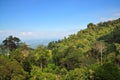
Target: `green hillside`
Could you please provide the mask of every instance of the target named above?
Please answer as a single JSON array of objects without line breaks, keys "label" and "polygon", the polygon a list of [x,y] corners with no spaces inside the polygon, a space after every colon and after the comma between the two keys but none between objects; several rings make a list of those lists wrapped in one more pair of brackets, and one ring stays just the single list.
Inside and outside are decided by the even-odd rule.
[{"label": "green hillside", "polygon": [[65,36],[65,38],[61,40],[55,41],[49,43],[48,46],[44,46],[40,45],[35,49],[34,50],[28,47],[27,44],[23,43],[20,42],[19,38],[14,37],[10,36],[3,41],[3,44],[0,45],[0,53],[1,51],[0,58],[0,80],[119,80],[120,76],[120,18],[115,20],[105,22],[101,22],[97,24],[90,23],[88,24],[86,29],[82,30],[81,30],[75,34],[70,35],[67,39]]}]

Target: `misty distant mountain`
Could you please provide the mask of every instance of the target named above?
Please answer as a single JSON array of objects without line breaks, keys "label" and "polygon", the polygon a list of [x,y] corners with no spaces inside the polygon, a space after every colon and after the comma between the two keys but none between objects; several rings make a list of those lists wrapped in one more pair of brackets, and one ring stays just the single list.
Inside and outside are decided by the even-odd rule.
[{"label": "misty distant mountain", "polygon": [[28,46],[32,48],[36,48],[37,46],[42,45],[47,46],[49,42],[53,41],[57,41],[59,39],[43,39],[39,40],[26,40],[22,41],[25,42]]},{"label": "misty distant mountain", "polygon": [[[60,40],[58,39],[37,39],[35,40],[20,40],[25,43],[30,47],[32,48],[36,48],[37,46],[42,45],[47,46],[49,42],[54,41]],[[0,44],[1,44],[3,40],[0,40]]]}]

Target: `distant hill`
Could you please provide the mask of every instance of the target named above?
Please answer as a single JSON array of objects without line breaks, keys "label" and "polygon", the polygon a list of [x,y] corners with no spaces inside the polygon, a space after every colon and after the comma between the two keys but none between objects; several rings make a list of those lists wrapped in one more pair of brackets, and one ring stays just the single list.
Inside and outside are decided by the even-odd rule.
[{"label": "distant hill", "polygon": [[37,46],[42,45],[47,46],[49,42],[59,40],[57,39],[38,39],[34,40],[26,40],[22,41],[24,42],[30,47],[35,49]]}]

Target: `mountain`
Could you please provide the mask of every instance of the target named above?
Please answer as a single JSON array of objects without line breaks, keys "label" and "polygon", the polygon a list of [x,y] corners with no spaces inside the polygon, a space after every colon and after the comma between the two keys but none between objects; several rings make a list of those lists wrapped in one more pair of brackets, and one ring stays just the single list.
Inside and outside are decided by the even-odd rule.
[{"label": "mountain", "polygon": [[[51,42],[48,44],[48,48],[52,50],[53,50],[54,59],[55,63],[59,66],[63,66],[67,68],[69,70],[80,67],[81,66],[88,66],[92,64],[96,64],[97,63],[102,64],[102,62],[112,61],[116,61],[116,63],[120,63],[120,59],[116,58],[120,56],[120,21],[120,17],[119,19],[105,22],[101,22],[97,24],[90,23],[88,24],[86,29],[82,30],[80,30],[77,34],[73,34],[71,35],[67,38],[65,38],[56,42]],[[111,58],[110,58],[113,54],[114,56]],[[119,55],[115,55],[118,54],[119,54]]]},{"label": "mountain", "polygon": [[[82,30],[80,30],[77,34],[73,34],[71,35],[67,38],[65,38],[59,41],[54,44],[50,45],[52,42],[49,44],[49,47],[53,48],[51,47],[54,46],[60,46],[58,47],[63,46],[73,46],[77,48],[77,49],[81,49],[83,50],[82,52],[84,53],[90,49],[91,49],[91,46],[94,42],[102,40],[106,42],[107,42],[107,38],[109,43],[111,39],[112,42],[113,41],[115,40],[113,39],[112,41],[112,38],[115,38],[114,37],[113,33],[118,32],[119,35],[119,31],[117,31],[120,26],[120,17],[119,19],[111,21],[103,22],[101,22],[97,24],[90,23],[88,24],[86,29]],[[118,35],[117,36],[118,38]]]},{"label": "mountain", "polygon": [[[39,44],[43,44],[47,46],[40,46],[34,49],[29,48],[26,44],[22,44],[17,48],[13,50],[11,50],[9,55],[5,55],[3,49],[7,49],[1,46],[0,47],[1,52],[0,57],[0,71],[1,71],[0,75],[0,79],[3,80],[54,80],[119,80],[120,78],[120,18],[115,20],[105,22],[101,22],[97,24],[90,23],[88,24],[86,29],[78,31],[78,33],[77,34],[73,34],[66,38],[59,40],[55,41],[55,40],[48,42],[51,40],[32,40],[26,41],[28,45],[29,45],[34,48],[35,46]],[[10,43],[10,47],[13,46]],[[9,47],[6,52],[8,52]],[[49,43],[48,44],[48,45],[45,44]]]},{"label": "mountain", "polygon": [[42,45],[47,46],[49,42],[59,40],[57,39],[37,39],[35,40],[26,40],[22,41],[24,42],[30,47],[34,49],[38,47],[36,46]]}]

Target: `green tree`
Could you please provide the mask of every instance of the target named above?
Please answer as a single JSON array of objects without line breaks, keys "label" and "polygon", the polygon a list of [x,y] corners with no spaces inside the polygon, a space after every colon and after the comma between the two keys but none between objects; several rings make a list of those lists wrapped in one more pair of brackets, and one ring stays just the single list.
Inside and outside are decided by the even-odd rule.
[{"label": "green tree", "polygon": [[86,26],[90,29],[94,29],[94,28],[96,25],[92,23],[90,23]]},{"label": "green tree", "polygon": [[95,74],[96,72],[96,75],[95,80],[119,80],[120,76],[120,71],[116,65],[112,63],[106,63],[96,69]]},{"label": "green tree", "polygon": [[76,68],[73,70],[69,71],[64,80],[87,80],[88,78],[88,70],[85,68]]},{"label": "green tree", "polygon": [[0,54],[5,53],[5,48],[1,43],[0,48]]},{"label": "green tree", "polygon": [[31,75],[30,80],[42,80],[44,78],[40,76],[42,76],[42,72],[40,68],[36,66],[32,66],[32,71],[31,69],[30,75],[30,77]]},{"label": "green tree", "polygon": [[119,43],[115,43],[116,50],[119,55],[120,53],[120,44]]},{"label": "green tree", "polygon": [[32,66],[32,69],[30,75],[31,75],[30,80],[56,80],[56,75],[51,73],[46,72],[48,73],[42,71],[40,67],[36,66]]},{"label": "green tree", "polygon": [[14,59],[18,61],[20,63],[21,63],[31,54],[31,50],[30,49],[26,44],[22,43],[20,43],[19,47],[16,49],[12,51],[11,50],[10,59],[14,60],[12,59]]},{"label": "green tree", "polygon": [[27,74],[22,67],[18,62],[14,60],[12,61],[7,58],[8,57],[0,56],[0,80],[26,80]]},{"label": "green tree", "polygon": [[59,74],[60,72],[60,71],[59,67],[54,64],[48,64],[46,68],[44,68],[44,72],[56,74]]},{"label": "green tree", "polygon": [[46,49],[45,47],[40,45],[41,46],[39,46],[33,51],[35,60],[36,61],[36,65],[41,67],[42,71],[43,69],[43,68],[47,66],[48,63],[51,58],[51,54],[50,50]]},{"label": "green tree", "polygon": [[20,39],[16,37],[10,36],[9,37],[4,40],[3,39],[3,44],[5,47],[6,49],[7,47],[8,54],[9,56],[9,51],[13,51],[12,50],[17,48],[19,45]]}]

